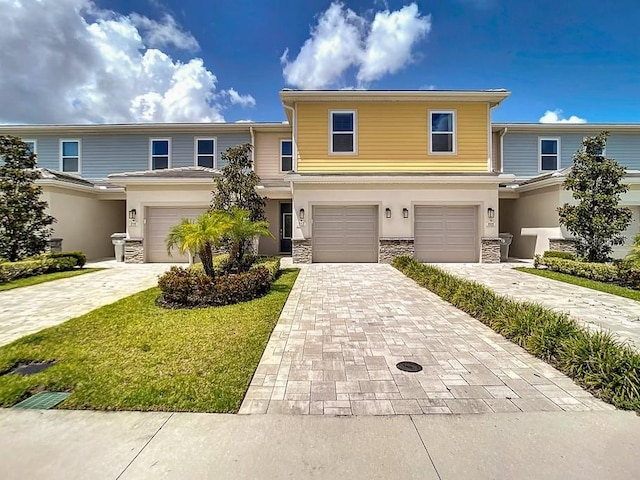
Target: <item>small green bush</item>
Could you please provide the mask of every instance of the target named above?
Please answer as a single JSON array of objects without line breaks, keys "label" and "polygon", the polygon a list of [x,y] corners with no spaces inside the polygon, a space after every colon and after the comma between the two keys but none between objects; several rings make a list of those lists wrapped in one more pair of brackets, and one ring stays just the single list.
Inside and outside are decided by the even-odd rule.
[{"label": "small green bush", "polygon": [[603,282],[616,282],[618,278],[618,272],[616,266],[607,264],[584,262],[552,257],[543,257],[538,259],[538,265],[546,266],[548,270],[577,276]]},{"label": "small green bush", "polygon": [[640,264],[631,260],[623,260],[615,263],[615,266],[617,270],[617,279],[619,284],[633,289],[640,290]]},{"label": "small green bush", "polygon": [[567,260],[573,260],[577,259],[575,254],[570,252],[554,251],[545,251],[543,255],[544,258],[559,258]]},{"label": "small green bush", "polygon": [[[516,301],[499,295],[484,286],[458,277],[433,266],[421,264],[410,257],[403,256],[395,259],[391,264],[407,276],[482,322],[500,334],[521,346],[534,355],[550,363],[598,396],[620,408],[635,410],[640,413],[640,354],[607,333],[592,333],[581,327],[572,319],[565,314],[556,312],[537,304]],[[544,260],[579,263],[552,257]]]},{"label": "small green bush", "polygon": [[51,257],[41,257],[17,262],[10,262],[0,263],[0,284],[8,283],[14,280],[50,273],[72,270],[77,266],[77,259],[73,257],[49,258]]},{"label": "small green bush", "polygon": [[52,252],[44,255],[48,258],[66,258],[68,257],[76,259],[76,266],[80,268],[84,267],[86,263],[87,259],[86,255],[80,251],[70,251],[66,252]]}]

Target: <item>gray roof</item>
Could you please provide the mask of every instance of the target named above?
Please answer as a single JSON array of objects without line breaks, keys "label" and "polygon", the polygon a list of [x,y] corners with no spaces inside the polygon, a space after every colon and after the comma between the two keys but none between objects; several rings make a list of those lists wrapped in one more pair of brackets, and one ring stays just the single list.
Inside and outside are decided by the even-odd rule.
[{"label": "gray roof", "polygon": [[42,179],[47,179],[56,180],[67,183],[90,187],[94,187],[94,183],[79,176],[68,173],[52,170],[45,168],[37,168],[36,170],[38,171]]},{"label": "gray roof", "polygon": [[198,166],[190,166],[188,167],[181,167],[166,169],[162,169],[141,171],[117,173],[108,175],[108,178],[209,178],[221,175],[221,170]]},{"label": "gray roof", "polygon": [[[570,166],[563,169],[556,171],[541,174],[521,182],[518,184],[521,186],[532,184],[548,179],[553,178],[565,178],[570,171],[574,167]],[[625,177],[640,177],[640,170],[634,170],[628,169],[626,172]]]}]

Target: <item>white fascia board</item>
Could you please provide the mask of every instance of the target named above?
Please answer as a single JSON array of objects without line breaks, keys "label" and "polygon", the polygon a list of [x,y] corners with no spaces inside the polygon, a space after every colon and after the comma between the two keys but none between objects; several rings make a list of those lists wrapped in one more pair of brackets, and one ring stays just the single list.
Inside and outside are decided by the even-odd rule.
[{"label": "white fascia board", "polygon": [[214,185],[213,178],[137,178],[133,177],[129,178],[121,177],[111,177],[107,180],[112,184],[124,186],[131,185],[164,185],[195,184],[209,184]]},{"label": "white fascia board", "polygon": [[454,184],[476,184],[481,183],[492,184],[511,183],[515,180],[515,176],[510,174],[490,175],[455,175],[448,174],[419,176],[421,175],[369,175],[365,176],[351,175],[310,175],[290,174],[285,178],[295,184],[378,184],[382,183],[389,184],[453,183]]}]

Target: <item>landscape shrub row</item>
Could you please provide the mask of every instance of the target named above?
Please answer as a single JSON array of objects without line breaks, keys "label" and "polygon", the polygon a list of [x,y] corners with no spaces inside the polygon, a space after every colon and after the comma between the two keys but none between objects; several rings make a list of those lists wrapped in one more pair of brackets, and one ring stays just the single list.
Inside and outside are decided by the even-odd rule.
[{"label": "landscape shrub row", "polygon": [[545,255],[551,252],[545,252],[544,257],[536,256],[534,263],[535,268],[543,266],[552,271],[576,276],[607,283],[614,283],[635,289],[640,289],[640,265],[631,261],[623,260],[617,261],[612,264],[595,263],[585,262]]},{"label": "landscape shrub row", "polygon": [[[273,280],[275,280],[280,270],[280,257],[272,257],[249,254],[245,254],[243,258],[243,265],[241,269],[247,271],[261,267],[267,268]],[[233,265],[230,255],[227,252],[216,256],[213,260],[214,268],[216,274],[221,275],[231,273],[231,269]],[[187,267],[192,271],[204,273],[203,265],[200,263]]]},{"label": "landscape shrub row", "polygon": [[577,259],[575,254],[570,252],[554,251],[546,251],[542,254],[544,258],[559,258],[569,260],[573,260]]},{"label": "landscape shrub row", "polygon": [[0,263],[0,284],[8,283],[15,280],[44,274],[71,270],[75,268],[84,266],[87,258],[80,252],[61,252],[52,254],[45,254],[18,262],[8,262]]},{"label": "landscape shrub row", "polygon": [[588,332],[565,314],[555,312],[537,304],[520,302],[498,295],[485,286],[458,277],[433,266],[424,265],[409,257],[404,256],[394,259],[393,266],[422,286],[430,290],[536,356],[547,361],[604,400],[620,408],[635,410],[640,413],[640,354],[607,332]]}]

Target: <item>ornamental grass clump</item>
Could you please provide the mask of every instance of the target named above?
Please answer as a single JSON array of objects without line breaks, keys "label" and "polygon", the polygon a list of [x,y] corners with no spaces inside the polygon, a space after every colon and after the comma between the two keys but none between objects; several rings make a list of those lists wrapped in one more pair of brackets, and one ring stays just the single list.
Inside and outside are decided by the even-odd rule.
[{"label": "ornamental grass clump", "polygon": [[[519,345],[534,355],[548,362],[599,397],[620,408],[636,410],[640,414],[640,354],[609,333],[588,331],[564,313],[556,312],[538,304],[517,301],[497,294],[485,286],[458,277],[433,266],[422,264],[410,257],[403,256],[393,260],[392,265],[410,278],[485,324],[501,335]],[[554,260],[571,261],[552,257]]]}]

